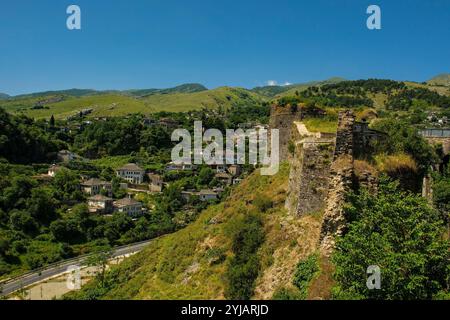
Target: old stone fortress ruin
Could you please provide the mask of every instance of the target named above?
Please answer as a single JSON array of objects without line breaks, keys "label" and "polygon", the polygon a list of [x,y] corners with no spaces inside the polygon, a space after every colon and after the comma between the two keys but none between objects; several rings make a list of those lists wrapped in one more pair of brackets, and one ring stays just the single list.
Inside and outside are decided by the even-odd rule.
[{"label": "old stone fortress ruin", "polygon": [[376,188],[376,177],[369,172],[359,172],[355,176],[354,159],[367,152],[371,141],[375,139],[383,139],[384,133],[369,128],[367,122],[356,122],[354,112],[348,110],[339,112],[337,133],[310,132],[302,121],[307,116],[321,117],[325,114],[323,110],[316,108],[297,108],[273,106],[271,112],[270,127],[280,129],[280,161],[290,161],[290,171],[287,197],[285,205],[289,213],[293,215],[300,215],[324,212],[320,241],[320,247],[322,254],[329,255],[334,247],[334,237],[342,233],[345,223],[343,208],[346,193],[356,184],[364,185],[369,188]]}]

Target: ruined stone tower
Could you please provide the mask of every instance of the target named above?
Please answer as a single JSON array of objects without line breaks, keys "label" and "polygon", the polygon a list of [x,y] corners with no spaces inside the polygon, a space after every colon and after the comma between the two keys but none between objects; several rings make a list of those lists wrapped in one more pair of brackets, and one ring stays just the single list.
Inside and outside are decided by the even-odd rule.
[{"label": "ruined stone tower", "polygon": [[288,160],[288,145],[291,134],[292,125],[294,121],[301,120],[302,116],[300,111],[296,108],[288,106],[284,106],[273,105],[271,108],[271,113],[269,125],[270,129],[279,129],[279,158],[281,162]]}]

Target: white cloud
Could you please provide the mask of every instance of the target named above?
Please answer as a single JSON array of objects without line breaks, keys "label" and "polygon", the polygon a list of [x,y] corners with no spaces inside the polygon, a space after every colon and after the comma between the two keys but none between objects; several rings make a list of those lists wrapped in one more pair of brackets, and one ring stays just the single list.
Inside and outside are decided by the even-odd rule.
[{"label": "white cloud", "polygon": [[268,80],[266,83],[267,86],[279,86],[277,85],[284,86],[288,86],[293,84],[289,82],[287,82],[287,81],[282,84],[277,84],[279,83],[275,80]]}]

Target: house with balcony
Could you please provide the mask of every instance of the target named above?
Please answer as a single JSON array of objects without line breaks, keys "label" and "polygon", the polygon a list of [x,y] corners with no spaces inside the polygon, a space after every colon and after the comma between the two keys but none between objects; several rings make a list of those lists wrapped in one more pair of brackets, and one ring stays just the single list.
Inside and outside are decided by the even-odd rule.
[{"label": "house with balcony", "polygon": [[140,216],[143,212],[143,207],[142,203],[130,197],[128,197],[113,202],[114,211],[118,212],[122,212],[127,214],[130,216],[135,217]]},{"label": "house with balcony", "polygon": [[129,163],[118,169],[116,171],[117,176],[133,184],[142,184],[144,179],[145,171],[144,169],[133,163]]},{"label": "house with balcony", "polygon": [[103,181],[99,179],[95,178],[94,178],[81,182],[81,190],[85,193],[91,196],[93,196],[101,194],[102,192],[109,196],[112,196],[112,184],[109,182]]}]

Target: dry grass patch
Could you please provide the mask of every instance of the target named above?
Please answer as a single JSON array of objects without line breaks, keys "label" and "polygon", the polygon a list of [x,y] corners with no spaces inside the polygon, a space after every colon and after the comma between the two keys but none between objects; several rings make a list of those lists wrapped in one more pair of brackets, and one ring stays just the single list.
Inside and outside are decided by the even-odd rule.
[{"label": "dry grass patch", "polygon": [[417,173],[418,169],[415,160],[409,155],[401,153],[402,154],[390,155],[383,155],[385,154],[375,156],[375,160],[377,168],[381,171],[390,174],[388,175],[399,173],[408,172],[412,172]]}]

